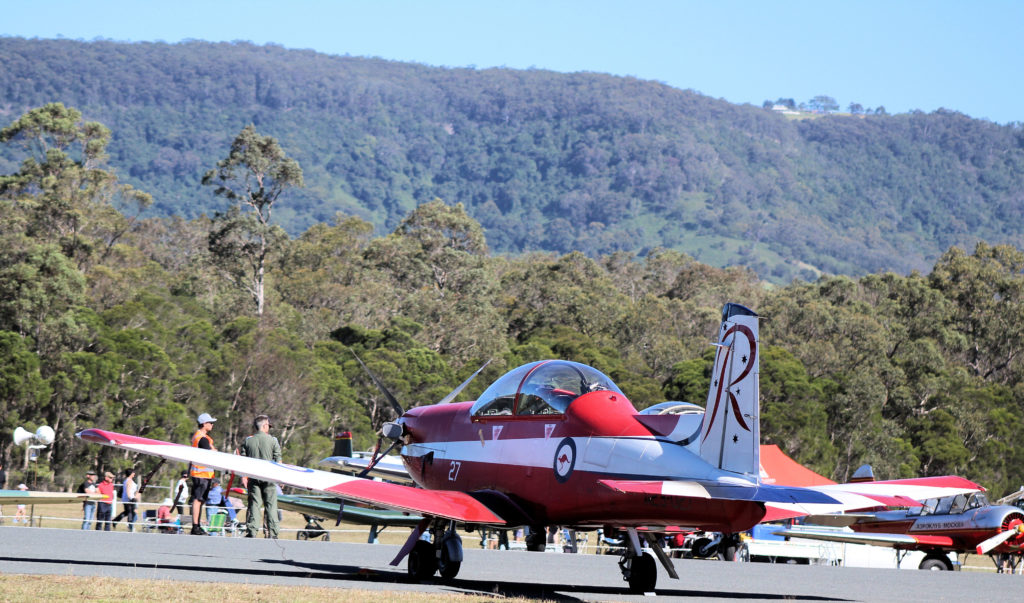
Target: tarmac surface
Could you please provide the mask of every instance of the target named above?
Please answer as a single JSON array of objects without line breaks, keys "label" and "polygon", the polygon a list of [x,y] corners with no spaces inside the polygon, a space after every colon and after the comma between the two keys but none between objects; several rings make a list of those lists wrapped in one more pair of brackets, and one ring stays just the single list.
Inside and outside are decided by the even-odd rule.
[{"label": "tarmac surface", "polygon": [[[14,527],[0,527],[0,573],[75,576],[107,576],[120,578],[292,585],[461,594],[490,594],[537,599],[599,601],[650,601],[653,597],[632,594],[621,577],[615,556],[580,555],[479,550],[469,537],[460,575],[449,583],[438,580],[419,585],[407,577],[404,561],[398,568],[387,565],[399,550],[397,546],[286,540],[252,539]],[[1024,576],[974,572],[948,572],[738,563],[697,560],[673,560],[681,580],[673,580],[659,567],[657,599],[707,601],[738,599],[749,601],[971,601],[981,598],[994,601],[1020,600]]]}]

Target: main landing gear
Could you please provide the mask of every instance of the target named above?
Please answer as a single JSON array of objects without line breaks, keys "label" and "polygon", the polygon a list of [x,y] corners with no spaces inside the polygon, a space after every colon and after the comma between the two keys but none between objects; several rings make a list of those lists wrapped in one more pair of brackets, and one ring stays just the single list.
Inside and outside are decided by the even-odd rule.
[{"label": "main landing gear", "polygon": [[463,558],[462,540],[455,530],[456,525],[454,521],[442,520],[434,520],[431,528],[432,542],[417,540],[408,556],[408,573],[413,578],[421,581],[431,578],[436,572],[445,580],[453,579],[459,572]]},{"label": "main landing gear", "polygon": [[[657,578],[657,568],[654,557],[649,553],[643,552],[636,528],[627,528],[628,537],[623,555],[620,559],[619,564],[624,580],[628,582],[631,591],[642,593],[651,592],[655,590]],[[671,562],[666,555],[653,534],[645,533],[644,537],[671,578],[678,579],[678,575]]]}]

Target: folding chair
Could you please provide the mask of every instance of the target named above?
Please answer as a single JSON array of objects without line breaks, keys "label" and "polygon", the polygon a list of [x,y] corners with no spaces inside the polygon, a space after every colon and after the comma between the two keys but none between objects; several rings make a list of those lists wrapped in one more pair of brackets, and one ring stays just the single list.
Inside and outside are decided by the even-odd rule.
[{"label": "folding chair", "polygon": [[206,528],[208,533],[212,534],[219,533],[219,535],[224,536],[225,534],[225,525],[227,518],[227,513],[219,512],[209,517],[209,522]]}]

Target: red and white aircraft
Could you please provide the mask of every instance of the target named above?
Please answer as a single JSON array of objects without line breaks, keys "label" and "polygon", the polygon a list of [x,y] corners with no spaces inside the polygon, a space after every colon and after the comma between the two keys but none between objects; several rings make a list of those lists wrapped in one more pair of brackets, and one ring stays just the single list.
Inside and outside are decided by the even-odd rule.
[{"label": "red and white aircraft", "polygon": [[808,519],[808,523],[836,527],[848,527],[853,530],[840,532],[808,525],[777,531],[776,535],[826,541],[860,544],[894,548],[898,551],[924,551],[926,555],[919,568],[935,570],[952,570],[953,566],[946,555],[947,552],[989,554],[998,563],[995,555],[1005,553],[1013,554],[1012,563],[1016,567],[1024,553],[1024,513],[1020,507],[1005,505],[990,505],[984,493],[979,492],[970,495],[960,494],[926,500],[923,505],[906,509],[864,513],[815,516]]},{"label": "red and white aircraft", "polygon": [[[679,578],[655,537],[669,526],[724,532],[743,532],[765,518],[911,504],[913,500],[981,490],[977,485],[958,477],[882,482],[815,488],[801,488],[762,484],[759,478],[759,351],[757,314],[739,304],[726,304],[717,340],[718,347],[706,412],[665,415],[639,413],[612,380],[594,368],[574,362],[553,360],[534,362],[515,368],[490,385],[474,402],[450,403],[471,378],[436,405],[415,407],[401,415],[397,422],[384,425],[383,435],[399,446],[405,466],[419,487],[382,482],[211,451],[95,429],[83,430],[80,439],[183,462],[190,462],[378,506],[413,512],[424,517],[392,564],[408,556],[409,573],[418,578],[456,576],[464,556],[455,523],[494,527],[529,526],[538,537],[549,524],[589,530],[604,527],[626,530],[629,545],[618,565],[633,591],[653,591],[657,574],[654,558],[644,551],[644,540],[672,578]],[[428,528],[434,536],[430,542],[419,538]]]}]

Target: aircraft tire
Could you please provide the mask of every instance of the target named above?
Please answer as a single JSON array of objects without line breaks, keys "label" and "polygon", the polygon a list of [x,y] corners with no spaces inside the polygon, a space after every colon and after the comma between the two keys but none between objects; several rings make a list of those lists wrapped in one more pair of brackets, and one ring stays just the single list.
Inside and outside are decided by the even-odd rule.
[{"label": "aircraft tire", "polygon": [[709,558],[717,552],[717,547],[711,547],[711,539],[707,538],[699,538],[693,542],[691,549],[692,556],[695,558]]},{"label": "aircraft tire", "polygon": [[437,570],[437,561],[433,544],[422,540],[416,542],[412,550],[409,554],[407,563],[408,573],[413,579],[420,581],[426,580],[432,577]]},{"label": "aircraft tire", "polygon": [[953,570],[948,560],[942,557],[934,556],[928,556],[923,560],[919,566],[919,569],[923,570],[940,571],[946,571]]},{"label": "aircraft tire", "polygon": [[442,579],[449,580],[454,579],[460,571],[461,565],[461,561],[450,561],[447,547],[442,547],[440,559],[437,560],[438,570]]},{"label": "aircraft tire", "polygon": [[654,559],[648,552],[633,558],[630,567],[630,574],[627,580],[631,591],[641,593],[654,591],[657,578],[657,567]]},{"label": "aircraft tire", "polygon": [[719,560],[730,561],[735,561],[738,546],[738,542],[734,535],[730,534],[724,534],[717,547],[717,556]]}]

